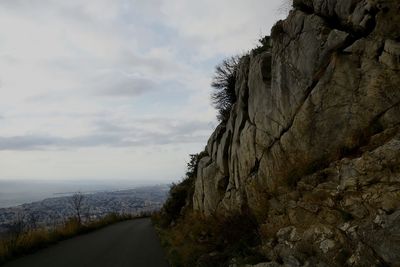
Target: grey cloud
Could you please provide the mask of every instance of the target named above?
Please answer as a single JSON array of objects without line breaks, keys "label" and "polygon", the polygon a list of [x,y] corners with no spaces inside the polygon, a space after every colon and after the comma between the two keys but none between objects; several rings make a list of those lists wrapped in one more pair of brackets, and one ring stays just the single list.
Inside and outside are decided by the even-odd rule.
[{"label": "grey cloud", "polygon": [[[179,122],[176,126],[176,122],[170,120],[164,122],[163,131],[158,132],[134,127],[123,127],[107,121],[98,121],[97,124],[98,133],[76,137],[68,138],[45,135],[28,135],[5,137],[0,137],[0,150],[13,150],[20,151],[70,149],[74,148],[97,147],[101,146],[114,147],[131,147],[136,146],[159,145],[194,143],[204,143],[209,133],[200,133],[204,130],[209,129],[209,125],[206,123],[193,121],[185,122]],[[150,118],[149,122],[153,121]],[[158,121],[158,119],[153,120]]]},{"label": "grey cloud", "polygon": [[[212,131],[214,127],[211,126],[209,122],[193,120],[186,121],[176,120],[170,118],[164,117],[155,117],[151,118],[146,118],[134,119],[131,124],[157,125],[163,129],[167,132],[182,133],[192,133],[196,131]],[[115,120],[107,119],[101,119],[94,122],[96,129],[101,132],[118,132],[122,133],[133,132],[139,132],[144,131],[139,128],[131,126],[123,126],[122,124],[118,124]]]},{"label": "grey cloud", "polygon": [[175,61],[166,59],[166,58],[143,56],[136,55],[132,53],[125,53],[120,62],[122,66],[124,66],[129,69],[140,69],[144,71],[159,75],[168,74],[175,74],[180,72],[183,70],[183,66],[179,64],[175,59]]},{"label": "grey cloud", "polygon": [[0,56],[1,61],[2,61],[7,64],[9,65],[13,65],[20,62],[21,61],[18,57],[8,54],[4,54]]},{"label": "grey cloud", "polygon": [[128,78],[112,81],[108,84],[106,84],[100,88],[100,93],[111,96],[136,96],[141,95],[147,92],[154,91],[157,87],[157,83],[154,82],[148,79],[136,78]]},{"label": "grey cloud", "polygon": [[134,121],[136,122],[146,124],[156,124],[161,125],[167,129],[171,130],[180,131],[192,132],[194,130],[213,130],[213,126],[211,128],[209,122],[193,120],[184,121],[170,118],[166,117],[153,117],[155,118],[150,118],[138,119]]},{"label": "grey cloud", "polygon": [[175,130],[174,131],[181,133],[184,133],[196,131],[210,131],[213,129],[210,125],[210,122],[188,121],[190,122],[183,123],[171,127]]},{"label": "grey cloud", "polygon": [[74,148],[95,147],[101,146],[120,147],[126,145],[130,146],[134,143],[124,141],[121,137],[117,135],[103,134],[93,134],[95,135],[90,135],[71,138],[65,138],[52,136],[40,135],[28,135],[22,136],[4,137],[0,137],[0,150],[32,151],[33,150],[53,150]]},{"label": "grey cloud", "polygon": [[98,95],[113,96],[121,97],[130,96],[137,96],[149,92],[156,90],[159,86],[157,82],[143,77],[138,77],[124,73],[119,71],[115,71],[111,70],[104,73],[98,74],[94,77],[94,81],[90,82],[96,87],[94,92]]},{"label": "grey cloud", "polygon": [[28,103],[42,103],[46,104],[54,102],[59,102],[61,98],[62,99],[64,100],[71,96],[66,92],[48,92],[44,93],[38,94],[31,96],[30,96],[25,99]]},{"label": "grey cloud", "polygon": [[107,121],[97,121],[97,128],[102,131],[119,136],[120,136],[122,141],[114,145],[119,146],[130,146],[153,145],[180,144],[185,143],[203,143],[206,141],[209,134],[212,130],[210,127],[209,123],[201,121],[177,121],[172,119],[162,118],[150,118],[146,119],[142,119],[135,121],[140,124],[157,125],[160,130],[158,131],[152,131],[134,126],[123,126]]},{"label": "grey cloud", "polygon": [[55,137],[45,136],[40,136],[29,135],[25,136],[20,136],[4,137],[0,137],[0,150],[37,150],[41,147],[43,147],[51,145],[56,143],[61,140],[60,139]]},{"label": "grey cloud", "polygon": [[110,133],[127,133],[131,130],[129,128],[121,126],[113,122],[106,120],[97,120],[95,123],[95,127],[97,131],[101,132]]},{"label": "grey cloud", "polygon": [[[83,58],[78,55],[67,58],[63,57],[44,61],[44,63],[53,68],[63,71],[77,72],[84,73],[93,69],[105,68],[109,67],[110,62],[112,64],[114,69],[113,74],[117,77],[121,76],[118,70],[122,70],[135,73],[150,74],[153,76],[160,77],[173,75],[174,76],[187,70],[188,66],[186,66],[175,58],[169,58],[164,55],[155,56],[147,55],[138,55],[131,51],[127,51],[121,48],[118,54],[108,60],[111,61],[99,61],[94,63],[97,59],[92,59],[89,63],[87,59]],[[7,59],[16,61],[21,59],[17,58],[7,58]]]},{"label": "grey cloud", "polygon": [[25,7],[28,3],[29,5],[30,1],[16,0],[3,0],[1,4],[2,4],[3,7],[12,8],[20,8]]}]

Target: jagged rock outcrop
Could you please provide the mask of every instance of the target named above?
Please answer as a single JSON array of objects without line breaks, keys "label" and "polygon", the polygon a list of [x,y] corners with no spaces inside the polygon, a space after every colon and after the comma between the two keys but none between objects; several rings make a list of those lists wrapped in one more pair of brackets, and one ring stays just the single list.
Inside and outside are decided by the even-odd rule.
[{"label": "jagged rock outcrop", "polygon": [[218,127],[209,140],[206,149],[207,155],[200,160],[193,201],[194,209],[206,214],[224,214],[240,210],[244,207],[250,208],[263,224],[265,252],[274,264],[292,266],[400,266],[400,27],[400,2],[396,0],[294,0],[294,8],[286,20],[278,22],[272,30],[272,50],[244,57],[239,66],[236,88],[238,99],[232,109],[228,122]]}]

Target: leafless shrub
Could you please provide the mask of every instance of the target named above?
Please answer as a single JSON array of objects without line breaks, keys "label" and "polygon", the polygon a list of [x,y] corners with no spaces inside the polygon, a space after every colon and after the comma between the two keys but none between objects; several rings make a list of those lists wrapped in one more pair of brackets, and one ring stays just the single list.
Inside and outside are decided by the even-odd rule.
[{"label": "leafless shrub", "polygon": [[219,121],[224,122],[228,119],[232,106],[236,101],[236,91],[235,93],[236,76],[238,65],[240,58],[239,56],[235,56],[224,60],[220,64],[216,66],[215,73],[211,86],[215,89],[214,90],[211,95],[212,103],[218,112],[217,117]]},{"label": "leafless shrub", "polygon": [[75,217],[80,225],[82,222],[82,217],[84,201],[85,198],[84,195],[80,192],[76,193],[71,197],[71,204],[75,214]]}]

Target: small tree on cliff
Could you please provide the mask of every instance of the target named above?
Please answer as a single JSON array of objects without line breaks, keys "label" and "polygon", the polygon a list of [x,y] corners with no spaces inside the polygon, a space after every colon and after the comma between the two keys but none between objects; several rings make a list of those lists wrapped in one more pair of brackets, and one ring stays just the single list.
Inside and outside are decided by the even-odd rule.
[{"label": "small tree on cliff", "polygon": [[213,106],[217,109],[218,113],[217,117],[220,122],[225,122],[228,120],[229,116],[232,106],[236,101],[237,97],[235,91],[236,77],[238,65],[240,58],[239,56],[224,59],[223,62],[216,66],[215,73],[211,85],[214,90],[211,95],[212,102]]},{"label": "small tree on cliff", "polygon": [[195,178],[195,177],[197,174],[197,169],[199,161],[203,155],[205,153],[201,152],[203,153],[195,154],[190,154],[190,160],[187,164],[186,178],[189,179]]}]

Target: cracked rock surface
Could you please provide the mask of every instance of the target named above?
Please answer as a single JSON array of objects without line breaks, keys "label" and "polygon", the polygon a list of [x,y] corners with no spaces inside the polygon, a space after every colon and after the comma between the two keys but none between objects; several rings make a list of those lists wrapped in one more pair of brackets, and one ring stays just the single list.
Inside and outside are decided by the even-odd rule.
[{"label": "cracked rock surface", "polygon": [[207,215],[232,213],[248,206],[261,221],[264,231],[265,251],[271,261],[264,266],[400,266],[400,27],[400,2],[396,0],[294,0],[295,8],[284,21],[279,21],[272,30],[272,50],[257,54],[253,53],[242,59],[237,76],[236,93],[238,97],[226,124],[218,126],[208,142],[206,149],[207,155],[200,160],[193,201],[195,209]]}]

